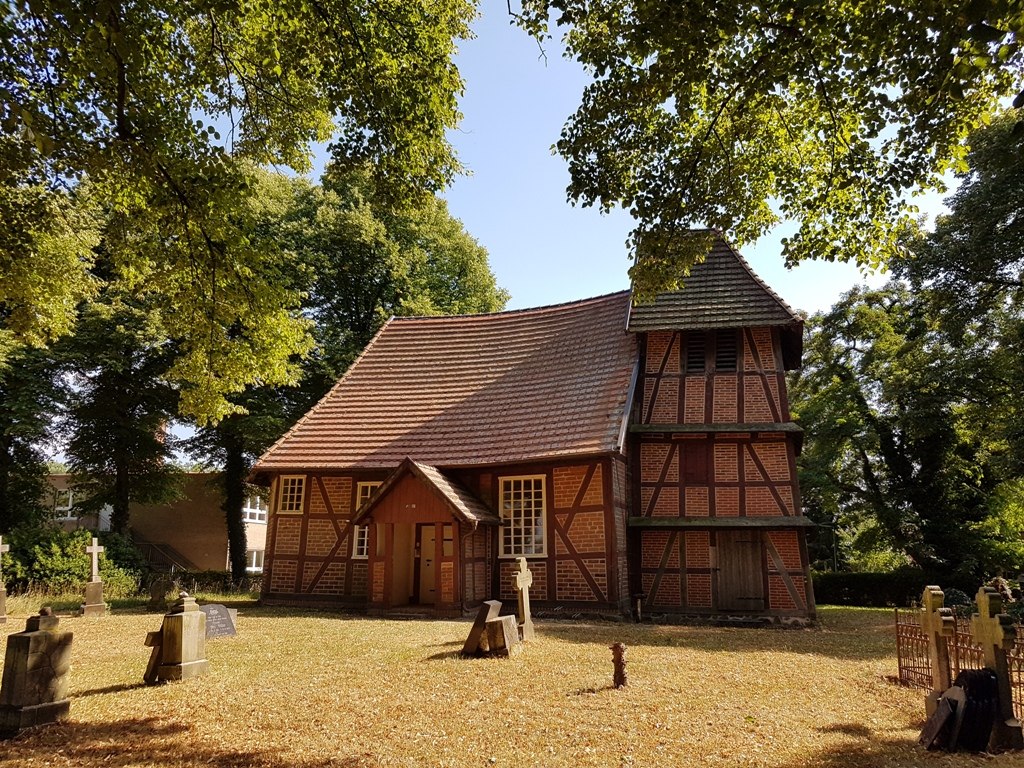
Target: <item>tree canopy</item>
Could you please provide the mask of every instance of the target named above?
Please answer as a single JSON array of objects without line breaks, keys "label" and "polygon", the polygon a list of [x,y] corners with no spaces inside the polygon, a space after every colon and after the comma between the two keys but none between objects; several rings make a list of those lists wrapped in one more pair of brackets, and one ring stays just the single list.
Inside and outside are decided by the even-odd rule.
[{"label": "tree canopy", "polygon": [[1024,259],[1020,251],[1024,189],[1021,153],[1024,138],[1014,130],[1015,119],[1008,114],[972,135],[968,170],[933,232],[920,232],[907,239],[908,258],[893,262],[896,278],[881,290],[854,289],[829,311],[811,318],[804,370],[793,377],[790,393],[793,410],[808,433],[800,468],[806,511],[819,522],[836,524],[845,538],[847,562],[864,564],[885,551],[924,566],[975,578],[1003,567],[1015,573],[1024,557],[1024,508],[1019,499],[1024,482],[1024,417],[1017,394],[1024,376]]},{"label": "tree canopy", "polygon": [[[551,17],[564,32],[566,55],[579,61],[594,76],[556,146],[570,168],[569,199],[607,209],[620,205],[635,217],[633,279],[643,292],[663,287],[665,270],[656,260],[673,259],[681,271],[702,255],[692,239],[665,237],[693,227],[716,227],[741,244],[755,239],[783,218],[797,221],[800,229],[783,244],[788,263],[814,257],[876,265],[901,252],[901,233],[913,218],[905,196],[918,189],[940,187],[944,172],[964,169],[966,135],[986,120],[1000,98],[1021,88],[1023,11],[1019,4],[988,0],[959,3],[931,2],[878,3],[874,0],[775,0],[754,4],[737,0],[713,3],[600,0],[522,0],[518,23],[543,40]],[[657,233],[656,248],[646,248],[644,237]]]},{"label": "tree canopy", "polygon": [[59,0],[8,4],[0,18],[0,164],[16,184],[0,204],[19,213],[15,234],[0,241],[0,364],[15,343],[39,343],[68,330],[77,304],[91,289],[92,242],[81,227],[78,240],[64,238],[67,223],[54,213],[76,203],[85,184],[94,204],[130,223],[131,248],[122,249],[108,278],[148,294],[163,305],[167,332],[180,343],[182,354],[169,376],[185,386],[181,408],[199,419],[218,419],[233,410],[225,397],[252,383],[293,383],[299,372],[288,360],[308,346],[306,328],[297,312],[300,297],[279,284],[274,252],[250,240],[246,201],[253,193],[253,166],[274,164],[307,171],[311,143],[333,139],[334,154],[351,161],[368,161],[395,205],[443,186],[460,168],[445,134],[459,119],[456,99],[463,83],[451,59],[457,39],[466,37],[475,5],[469,0],[425,0],[343,3],[266,2],[227,4],[211,1],[84,4]]},{"label": "tree canopy", "polygon": [[449,212],[443,200],[429,195],[396,211],[365,164],[333,164],[319,186],[265,172],[257,174],[259,214],[253,222],[255,229],[277,238],[290,266],[281,273],[304,298],[301,312],[311,322],[314,347],[300,363],[302,374],[295,388],[252,386],[231,399],[244,410],[199,430],[191,442],[193,455],[223,470],[220,479],[229,534],[231,568],[236,581],[245,575],[245,532],[241,509],[248,492],[245,482],[256,457],[326,393],[390,315],[490,312],[503,309],[509,294],[498,286],[487,262],[487,253]]}]

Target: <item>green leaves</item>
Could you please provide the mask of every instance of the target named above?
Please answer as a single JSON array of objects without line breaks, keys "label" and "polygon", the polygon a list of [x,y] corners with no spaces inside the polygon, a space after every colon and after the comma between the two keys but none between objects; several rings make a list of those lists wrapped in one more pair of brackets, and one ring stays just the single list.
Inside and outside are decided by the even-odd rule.
[{"label": "green leaves", "polygon": [[[626,208],[638,221],[634,244],[657,229],[717,228],[739,244],[756,239],[783,217],[798,221],[801,229],[783,245],[789,264],[806,258],[841,259],[875,267],[903,253],[903,234],[916,212],[904,201],[914,189],[941,188],[940,174],[963,163],[962,139],[994,109],[999,97],[1020,90],[1023,58],[1018,40],[1024,17],[1017,5],[981,0],[967,13],[957,4],[880,4],[866,0],[833,0],[822,3],[654,3],[611,0],[530,0],[522,3],[521,27],[540,38],[552,13],[565,32],[566,51],[595,74],[556,146],[571,168],[570,197],[584,205]],[[665,286],[639,284],[645,293]],[[659,278],[640,269],[638,279]]]},{"label": "green leaves", "polygon": [[[0,212],[11,226],[0,242],[0,355],[22,343],[41,344],[70,330],[76,305],[108,281],[160,305],[169,335],[182,343],[182,356],[168,375],[183,386],[182,412],[201,420],[218,419],[234,410],[226,398],[252,384],[295,382],[294,357],[309,348],[308,329],[298,314],[298,297],[285,278],[289,266],[270,236],[254,241],[246,231],[252,166],[270,164],[308,171],[311,144],[334,138],[337,156],[367,162],[380,189],[397,205],[444,186],[460,168],[445,134],[458,123],[457,98],[463,83],[451,60],[457,40],[466,36],[474,8],[470,0],[328,3],[293,0],[170,2],[76,4],[65,0],[37,0],[6,6],[0,21],[0,177]],[[107,232],[111,269],[104,277],[89,273],[99,229],[89,206],[121,218],[123,232]],[[89,205],[78,199],[88,189]]]}]

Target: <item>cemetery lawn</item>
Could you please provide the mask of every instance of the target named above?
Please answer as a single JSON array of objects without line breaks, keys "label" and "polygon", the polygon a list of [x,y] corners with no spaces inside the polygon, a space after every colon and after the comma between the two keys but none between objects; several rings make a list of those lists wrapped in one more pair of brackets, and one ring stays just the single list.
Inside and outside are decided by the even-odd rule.
[{"label": "cemetery lawn", "polygon": [[[208,641],[209,676],[198,680],[146,688],[140,684],[150,650],[142,646],[147,631],[159,628],[161,615],[125,606],[102,618],[62,618],[61,627],[74,632],[70,719],[60,724],[30,730],[0,746],[0,766],[115,766],[226,766],[230,768],[369,768],[377,766],[857,766],[1020,766],[1021,757],[928,754],[915,744],[923,719],[923,691],[904,689],[890,682],[897,669],[890,611],[824,608],[817,629],[795,630],[662,626],[537,620],[537,637],[517,659],[461,659],[458,654],[470,627],[470,621],[383,620],[296,609],[266,608],[240,601],[237,637]],[[613,690],[610,643],[627,644],[629,688]],[[24,612],[0,627],[3,636],[24,629]]]}]

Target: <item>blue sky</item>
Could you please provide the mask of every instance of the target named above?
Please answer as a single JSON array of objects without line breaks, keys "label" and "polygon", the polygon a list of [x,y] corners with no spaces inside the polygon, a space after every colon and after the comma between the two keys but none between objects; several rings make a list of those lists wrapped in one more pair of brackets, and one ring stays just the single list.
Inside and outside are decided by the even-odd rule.
[{"label": "blue sky", "polygon": [[[446,195],[451,211],[487,250],[499,283],[513,294],[508,308],[538,306],[616,291],[628,287],[626,238],[633,220],[620,210],[606,216],[593,209],[575,208],[566,201],[568,170],[564,161],[550,153],[566,118],[575,110],[587,78],[580,65],[562,58],[557,40],[547,44],[545,61],[535,41],[510,24],[505,1],[483,0],[482,17],[475,24],[477,38],[462,43],[457,62],[466,82],[462,128],[450,136],[462,160],[473,176],[458,179]],[[742,251],[755,270],[793,307],[811,312],[829,307],[846,290],[864,279],[855,267],[846,264],[808,263],[787,271],[782,264],[780,242],[787,228],[783,226]],[[879,285],[885,277],[875,275],[869,282]]]},{"label": "blue sky", "polygon": [[[581,66],[562,57],[558,39],[547,42],[543,56],[537,43],[512,24],[503,0],[482,0],[480,17],[474,25],[477,38],[461,43],[457,63],[467,85],[461,104],[464,121],[449,137],[471,175],[457,179],[445,195],[451,211],[490,253],[490,263],[500,285],[512,293],[508,309],[548,305],[626,289],[629,261],[625,242],[633,220],[621,210],[605,215],[592,208],[573,207],[567,200],[568,165],[550,151],[567,117],[575,110],[588,79]],[[795,309],[811,312],[828,309],[844,291],[861,282],[876,286],[885,282],[885,274],[862,274],[854,265],[811,261],[787,271],[781,256],[781,239],[796,228],[786,222],[742,252],[757,273]],[[941,196],[932,194],[916,202],[929,216],[941,209]],[[320,147],[314,172],[318,177],[326,154]]]}]

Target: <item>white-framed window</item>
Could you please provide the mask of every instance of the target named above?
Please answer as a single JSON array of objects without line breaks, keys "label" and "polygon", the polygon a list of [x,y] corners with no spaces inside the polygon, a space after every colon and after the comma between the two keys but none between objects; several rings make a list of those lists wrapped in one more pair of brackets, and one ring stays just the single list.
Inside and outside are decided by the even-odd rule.
[{"label": "white-framed window", "polygon": [[[368,557],[369,534],[369,526],[365,525],[354,526],[352,558],[357,559],[364,559]],[[357,511],[363,508],[368,500],[381,484],[378,480],[377,482],[358,482],[357,487]]]},{"label": "white-framed window", "polygon": [[245,500],[243,506],[243,521],[248,522],[267,523],[268,505],[267,500],[258,495],[250,495]]},{"label": "white-framed window", "polygon": [[246,550],[246,568],[247,572],[263,572],[264,554],[264,550]]},{"label": "white-framed window", "polygon": [[301,514],[303,509],[303,502],[305,482],[305,476],[281,476],[280,483],[277,511],[282,514]]},{"label": "white-framed window", "polygon": [[74,500],[74,494],[71,489],[66,488],[55,490],[54,497],[53,516],[57,519],[68,519],[76,516],[73,514]]},{"label": "white-framed window", "polygon": [[504,477],[500,479],[501,516],[502,520],[500,556],[507,557],[534,556],[542,556],[546,554],[545,524],[546,520],[546,507],[544,475],[524,476]]}]

